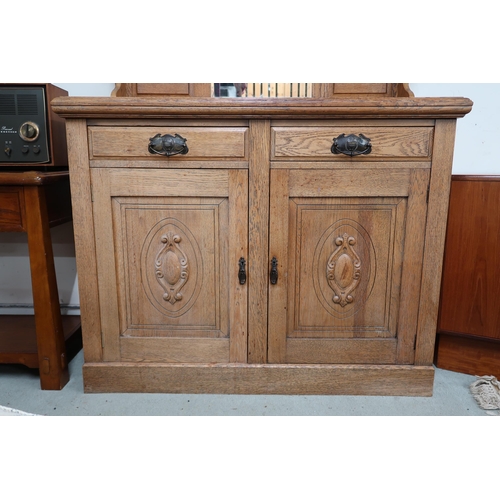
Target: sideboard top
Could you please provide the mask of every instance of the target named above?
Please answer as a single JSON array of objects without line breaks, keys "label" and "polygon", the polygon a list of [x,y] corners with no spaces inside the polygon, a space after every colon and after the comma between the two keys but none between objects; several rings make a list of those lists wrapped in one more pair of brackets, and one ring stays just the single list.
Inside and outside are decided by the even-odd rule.
[{"label": "sideboard top", "polygon": [[177,117],[230,118],[302,118],[327,119],[348,117],[353,118],[460,118],[471,111],[473,103],[470,99],[461,97],[445,98],[384,98],[326,99],[272,98],[268,99],[252,98],[227,98],[217,99],[211,98],[119,97],[57,97],[51,103],[53,111],[66,118],[171,118]]}]

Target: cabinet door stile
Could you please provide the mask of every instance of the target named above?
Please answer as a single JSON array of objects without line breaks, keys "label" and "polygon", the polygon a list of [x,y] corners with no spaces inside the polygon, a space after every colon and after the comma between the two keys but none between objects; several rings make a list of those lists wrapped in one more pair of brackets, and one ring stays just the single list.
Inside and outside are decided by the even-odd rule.
[{"label": "cabinet door stile", "polygon": [[270,244],[268,266],[270,271],[272,259],[277,258],[278,280],[276,284],[269,283],[269,310],[268,333],[268,363],[281,363],[286,361],[287,307],[287,294],[289,277],[288,272],[288,263],[289,239],[288,225],[282,222],[288,220],[289,200],[289,188],[288,184],[289,178],[289,172],[285,170],[271,170],[271,196],[270,211],[272,215],[270,219]]},{"label": "cabinet door stile", "polygon": [[249,127],[249,260],[249,266],[252,270],[248,280],[249,287],[248,296],[248,332],[249,336],[248,363],[267,363],[267,351],[268,279],[267,263],[269,236],[269,204],[270,196],[269,187],[270,143],[270,122],[266,120],[251,120]]},{"label": "cabinet door stile", "polygon": [[75,249],[78,272],[78,285],[80,300],[82,331],[84,338],[84,354],[85,362],[98,362],[102,361],[101,323],[97,277],[97,260],[95,244],[95,231],[92,207],[92,198],[87,139],[87,124],[85,119],[67,120],[68,154],[68,160],[71,167],[70,175]]},{"label": "cabinet door stile", "polygon": [[424,243],[426,214],[427,208],[426,200],[429,181],[429,170],[412,170],[411,175],[410,190],[408,201],[405,235],[403,273],[401,287],[400,312],[398,322],[398,348],[397,359],[400,364],[413,364],[418,308],[414,306],[420,302],[421,273]]},{"label": "cabinet door stile", "polygon": [[230,287],[229,296],[230,312],[229,322],[230,334],[230,362],[237,363],[247,363],[247,328],[248,320],[247,315],[248,283],[241,284],[239,280],[239,262],[242,257],[245,261],[246,274],[249,272],[248,265],[248,170],[231,170],[229,174],[229,232],[230,236],[229,243],[230,247],[229,264],[229,277]]},{"label": "cabinet door stile", "polygon": [[456,120],[441,119],[436,121],[434,141],[433,164],[430,183],[427,220],[425,234],[425,245],[423,265],[423,274],[417,332],[418,336],[415,355],[415,365],[432,365],[434,352],[443,259],[445,241],[452,167],[454,141],[456,126]]},{"label": "cabinet door stile", "polygon": [[110,196],[110,180],[109,169],[93,169],[91,179],[92,185],[96,246],[98,250],[97,261],[97,268],[99,292],[99,299],[101,314],[103,361],[120,361],[119,334],[120,330],[119,319],[118,296],[115,254],[112,208],[112,200]]}]

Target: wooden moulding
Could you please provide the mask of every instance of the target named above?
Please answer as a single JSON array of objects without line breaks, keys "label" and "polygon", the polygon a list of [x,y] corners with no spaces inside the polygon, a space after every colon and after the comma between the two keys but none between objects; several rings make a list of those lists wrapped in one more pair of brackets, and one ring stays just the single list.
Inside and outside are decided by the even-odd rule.
[{"label": "wooden moulding", "polygon": [[142,119],[147,117],[164,118],[189,117],[193,119],[201,117],[258,118],[277,117],[281,119],[299,116],[303,119],[316,117],[323,119],[352,117],[361,118],[456,118],[464,116],[472,109],[472,101],[466,98],[361,98],[323,99],[271,98],[267,99],[249,98],[244,99],[232,98],[217,99],[211,98],[126,97],[60,97],[52,100],[52,108],[59,116],[74,118],[137,118]]},{"label": "wooden moulding", "polygon": [[68,171],[58,172],[22,171],[24,172],[0,172],[0,185],[36,186],[50,184],[66,179],[69,179],[69,175]]},{"label": "wooden moulding", "polygon": [[434,375],[434,368],[430,366],[325,365],[229,364],[201,365],[174,364],[98,363],[87,363],[83,365],[84,389],[85,393],[104,393],[111,392],[134,393],[189,393],[233,394],[354,395],[403,396],[432,396]]}]

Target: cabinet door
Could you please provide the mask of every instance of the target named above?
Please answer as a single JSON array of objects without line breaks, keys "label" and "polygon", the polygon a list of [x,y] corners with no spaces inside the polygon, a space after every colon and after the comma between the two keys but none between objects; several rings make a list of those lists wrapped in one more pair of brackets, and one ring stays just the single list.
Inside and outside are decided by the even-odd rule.
[{"label": "cabinet door", "polygon": [[327,170],[271,169],[270,243],[269,260],[277,259],[277,283],[269,285],[269,333],[268,358],[270,363],[343,363],[408,364],[413,363],[427,204],[428,169],[391,169],[378,165],[372,168]]},{"label": "cabinet door", "polygon": [[247,297],[246,284],[239,284],[239,258],[247,259],[248,209],[248,176],[246,170],[175,170],[99,168],[92,170],[93,211],[95,224],[99,293],[102,327],[103,357],[104,361],[189,363],[246,362],[247,342]]}]

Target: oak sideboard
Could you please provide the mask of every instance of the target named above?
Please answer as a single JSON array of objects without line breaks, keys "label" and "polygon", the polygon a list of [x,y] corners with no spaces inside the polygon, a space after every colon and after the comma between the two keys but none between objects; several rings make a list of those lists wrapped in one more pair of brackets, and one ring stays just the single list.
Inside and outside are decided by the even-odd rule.
[{"label": "oak sideboard", "polygon": [[472,102],[465,98],[301,98],[119,97],[60,97],[51,102],[55,112],[66,118],[84,353],[84,391],[89,392],[161,392],[186,393],[432,395],[434,374],[433,359],[456,121],[471,110]]}]

